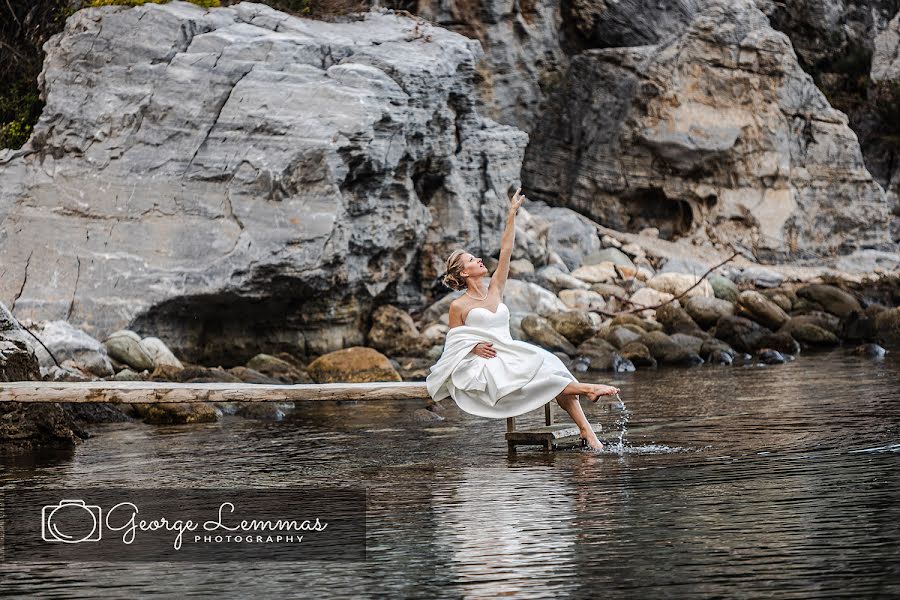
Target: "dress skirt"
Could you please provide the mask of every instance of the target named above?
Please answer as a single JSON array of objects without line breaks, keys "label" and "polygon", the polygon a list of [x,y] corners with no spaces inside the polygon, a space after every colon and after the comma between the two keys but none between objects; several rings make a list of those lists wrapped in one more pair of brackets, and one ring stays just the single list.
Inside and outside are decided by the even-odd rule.
[{"label": "dress skirt", "polygon": [[[569,383],[578,381],[556,355],[540,347],[517,340],[510,340],[510,344],[524,346],[537,351],[543,356],[543,363],[532,378],[524,385],[502,396],[491,407],[490,400],[479,399],[478,394],[485,394],[485,391],[461,389],[454,385],[452,377],[447,379],[446,385],[450,395],[462,410],[474,415],[491,418],[506,418],[520,415],[542,407],[561,393]],[[467,365],[462,363],[471,362],[473,367],[478,368],[477,362],[494,361],[498,368],[509,368],[501,364],[499,355],[491,358],[484,358],[473,354],[464,359],[460,366],[460,371],[465,372]]]}]

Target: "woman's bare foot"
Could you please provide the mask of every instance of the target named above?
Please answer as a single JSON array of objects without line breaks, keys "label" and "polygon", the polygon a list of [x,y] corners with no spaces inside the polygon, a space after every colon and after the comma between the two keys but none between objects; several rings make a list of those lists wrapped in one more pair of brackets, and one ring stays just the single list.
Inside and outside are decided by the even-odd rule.
[{"label": "woman's bare foot", "polygon": [[592,428],[590,431],[581,431],[581,437],[590,449],[597,451],[603,450],[604,446],[597,437]]},{"label": "woman's bare foot", "polygon": [[616,387],[599,384],[587,384],[591,386],[591,390],[584,394],[593,402],[597,402],[601,396],[618,394],[620,390]]}]

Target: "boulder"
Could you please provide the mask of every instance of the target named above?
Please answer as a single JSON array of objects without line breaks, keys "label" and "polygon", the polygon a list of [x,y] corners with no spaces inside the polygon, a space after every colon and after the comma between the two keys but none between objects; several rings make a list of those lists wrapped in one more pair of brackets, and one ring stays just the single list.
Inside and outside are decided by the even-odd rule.
[{"label": "boulder", "polygon": [[654,331],[652,332],[646,332],[641,338],[640,342],[645,345],[656,360],[662,363],[687,366],[701,365],[704,361],[697,353],[682,347],[663,332]]},{"label": "boulder", "polygon": [[754,290],[746,290],[740,293],[738,307],[743,315],[748,317],[768,328],[773,329],[777,329],[790,319],[789,315],[776,304],[761,293]]},{"label": "boulder", "polygon": [[620,349],[631,342],[638,341],[644,331],[634,326],[630,326],[640,330],[639,332],[633,331],[635,330],[625,326],[617,326],[610,329],[610,331],[605,335],[605,339],[616,348]]},{"label": "boulder", "polygon": [[424,350],[424,343],[420,338],[420,333],[413,319],[407,312],[389,304],[385,304],[377,308],[372,315],[372,324],[367,336],[368,345],[386,354],[393,356],[402,356],[415,355]]},{"label": "boulder", "polygon": [[295,365],[281,358],[260,352],[246,363],[246,367],[253,370],[275,379],[283,383],[301,383],[304,378],[301,370]]},{"label": "boulder", "polygon": [[733,315],[735,308],[733,303],[729,301],[715,297],[695,296],[687,299],[684,303],[684,308],[688,315],[702,328],[708,328],[714,325],[720,317]]},{"label": "boulder", "polygon": [[620,349],[620,353],[622,357],[630,361],[636,367],[644,367],[657,368],[657,360],[653,357],[645,344],[637,341],[634,341],[627,344]]},{"label": "boulder", "polygon": [[565,305],[569,308],[581,311],[601,311],[606,308],[607,303],[603,296],[588,289],[567,289],[559,292],[559,297]]},{"label": "boulder", "polygon": [[849,293],[835,286],[822,284],[813,284],[802,287],[797,290],[797,295],[812,302],[822,306],[824,310],[843,319],[847,317],[853,312],[862,312],[862,308],[857,299]]},{"label": "boulder", "polygon": [[103,343],[108,355],[116,360],[129,366],[138,371],[148,370],[152,371],[155,366],[152,357],[142,345],[140,336],[131,330],[120,330],[111,334]]},{"label": "boulder", "polygon": [[701,354],[701,349],[704,343],[704,339],[684,333],[675,333],[670,335],[670,339],[682,348],[690,352],[698,354]]},{"label": "boulder", "polygon": [[609,262],[586,265],[573,270],[571,274],[578,279],[590,284],[597,283],[609,283],[613,282],[618,278],[618,274],[613,263]]},{"label": "boulder", "polygon": [[883,345],[891,350],[900,347],[900,306],[880,312],[875,318],[875,324],[878,338]]},{"label": "boulder", "polygon": [[739,295],[740,291],[734,282],[730,279],[721,275],[711,274],[707,279],[712,287],[715,297],[719,299],[725,300],[733,304],[738,302]]},{"label": "boulder", "polygon": [[630,372],[635,370],[633,363],[619,354],[617,350],[610,344],[598,336],[595,336],[582,343],[576,350],[578,355],[589,360],[589,369],[596,371]]},{"label": "boulder", "polygon": [[183,368],[182,362],[175,356],[164,342],[156,337],[146,337],[141,340],[141,345],[147,354],[152,358],[154,366],[167,365]]},{"label": "boulder", "polygon": [[184,403],[162,403],[158,404],[140,403],[131,403],[137,415],[149,424],[183,424],[215,422],[222,416],[222,411],[209,402],[186,402]]},{"label": "boulder", "polygon": [[537,270],[535,275],[538,281],[543,285],[555,293],[567,289],[581,289],[585,290],[590,288],[590,284],[575,277],[569,273],[564,272],[554,265],[546,265]]},{"label": "boulder", "polygon": [[644,316],[651,316],[655,315],[656,308],[655,307],[665,302],[671,301],[670,304],[681,306],[677,300],[673,300],[674,296],[671,294],[659,291],[649,287],[645,287],[635,292],[629,299],[633,308],[650,307],[645,310],[639,310],[636,314]]},{"label": "boulder", "polygon": [[793,355],[799,353],[801,349],[800,345],[787,331],[779,331],[766,334],[760,339],[759,345],[763,347],[775,350],[783,354],[788,354]]},{"label": "boulder", "polygon": [[617,248],[613,247],[608,247],[592,253],[584,258],[583,264],[588,265],[607,263],[611,263],[614,265],[621,265],[634,269],[635,266],[631,259],[623,252]]},{"label": "boulder", "polygon": [[695,296],[713,297],[714,293],[712,287],[706,279],[701,280],[699,276],[690,274],[674,272],[664,272],[656,275],[647,282],[647,286],[661,292],[678,296],[684,295],[687,298]]},{"label": "boulder", "polygon": [[840,343],[839,338],[831,332],[811,322],[794,318],[782,328],[781,332],[789,335],[794,339],[804,344],[816,346],[832,346]]},{"label": "boulder", "polygon": [[104,345],[80,329],[63,320],[28,322],[28,328],[42,343],[37,342],[32,338],[28,341],[39,361],[42,369],[45,371],[56,364],[47,351],[48,349],[60,364],[70,359],[82,371],[100,377],[108,377],[114,374],[113,367]]},{"label": "boulder", "polygon": [[714,333],[715,337],[724,341],[739,352],[752,353],[759,347],[760,341],[770,330],[746,318],[738,316],[724,316],[717,321]]},{"label": "boulder", "polygon": [[705,333],[684,309],[671,303],[659,307],[655,313],[657,321],[662,325],[667,334],[680,333],[684,333],[701,337],[705,337]]},{"label": "boulder", "polygon": [[228,369],[228,372],[232,374],[244,382],[258,384],[279,384],[283,383],[281,380],[267,375],[259,371],[242,366],[236,366]]},{"label": "boulder", "polygon": [[572,310],[555,314],[547,317],[552,327],[559,333],[576,346],[591,337],[597,332],[593,321],[588,312],[576,310]]},{"label": "boulder", "polygon": [[361,347],[351,347],[323,355],[317,358],[308,365],[308,373],[315,383],[361,383],[387,381],[402,381],[401,377],[391,364],[388,358],[373,348]]},{"label": "boulder", "polygon": [[575,354],[575,346],[561,334],[554,329],[550,321],[546,318],[535,315],[528,315],[521,320],[521,327],[526,336],[536,344],[549,350],[558,350],[570,356]]}]

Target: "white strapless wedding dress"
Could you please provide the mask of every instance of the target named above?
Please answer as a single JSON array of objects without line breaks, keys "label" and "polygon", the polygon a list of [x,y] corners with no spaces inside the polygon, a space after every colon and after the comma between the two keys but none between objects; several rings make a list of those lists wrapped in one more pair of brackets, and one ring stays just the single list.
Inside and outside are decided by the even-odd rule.
[{"label": "white strapless wedding dress", "polygon": [[[470,309],[463,327],[455,327],[449,331],[443,354],[426,379],[431,397],[437,400],[450,395],[462,410],[474,415],[492,418],[503,418],[517,416],[541,407],[556,397],[569,383],[577,380],[556,355],[538,346],[511,338],[509,327],[510,314],[507,305],[501,301],[495,313],[484,307]],[[496,352],[494,357],[484,358],[470,352],[477,341],[491,341]]]}]

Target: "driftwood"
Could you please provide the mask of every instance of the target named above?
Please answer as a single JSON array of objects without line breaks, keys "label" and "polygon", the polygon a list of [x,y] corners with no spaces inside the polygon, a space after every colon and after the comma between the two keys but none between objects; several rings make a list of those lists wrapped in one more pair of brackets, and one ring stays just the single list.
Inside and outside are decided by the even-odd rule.
[{"label": "driftwood", "polygon": [[79,403],[149,403],[212,402],[267,402],[328,401],[430,400],[425,382],[383,382],[361,383],[299,384],[288,385],[237,383],[177,383],[145,381],[40,382],[36,381],[0,382],[0,402],[52,403],[56,402]]}]

